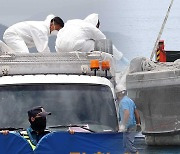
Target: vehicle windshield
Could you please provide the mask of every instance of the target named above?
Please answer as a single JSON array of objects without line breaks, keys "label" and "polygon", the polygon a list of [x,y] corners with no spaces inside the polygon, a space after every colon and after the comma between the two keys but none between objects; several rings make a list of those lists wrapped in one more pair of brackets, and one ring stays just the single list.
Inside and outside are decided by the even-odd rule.
[{"label": "vehicle windshield", "polygon": [[47,117],[47,127],[50,126],[62,125],[79,124],[88,125],[89,128],[97,132],[110,131],[117,131],[118,127],[118,122],[117,117],[116,110],[113,97],[111,90],[108,86],[101,85],[81,84],[29,84],[25,85],[8,85],[0,87],[0,114],[1,118],[0,123],[0,127],[19,127],[26,128],[30,125],[28,120],[27,111],[35,106],[44,106],[45,110],[52,113],[52,114]]}]

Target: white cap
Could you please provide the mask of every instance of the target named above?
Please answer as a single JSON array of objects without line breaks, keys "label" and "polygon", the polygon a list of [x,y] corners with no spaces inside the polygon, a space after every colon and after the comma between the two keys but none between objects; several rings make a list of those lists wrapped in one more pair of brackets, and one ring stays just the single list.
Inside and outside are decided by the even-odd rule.
[{"label": "white cap", "polygon": [[126,90],[126,87],[123,85],[117,85],[115,89],[115,92],[118,93]]}]

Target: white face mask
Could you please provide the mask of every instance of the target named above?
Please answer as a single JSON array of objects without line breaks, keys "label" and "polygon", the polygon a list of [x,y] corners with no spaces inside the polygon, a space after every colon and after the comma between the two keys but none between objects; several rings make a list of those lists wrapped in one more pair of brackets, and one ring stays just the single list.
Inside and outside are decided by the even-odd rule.
[{"label": "white face mask", "polygon": [[57,35],[58,34],[58,30],[53,30],[51,33],[51,35]]}]

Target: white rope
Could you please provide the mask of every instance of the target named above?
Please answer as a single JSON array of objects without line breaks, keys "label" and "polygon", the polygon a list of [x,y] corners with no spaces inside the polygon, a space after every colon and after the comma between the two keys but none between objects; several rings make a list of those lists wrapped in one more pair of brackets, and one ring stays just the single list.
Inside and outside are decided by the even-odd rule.
[{"label": "white rope", "polygon": [[157,49],[158,43],[160,39],[164,28],[169,15],[169,13],[170,11],[174,0],[171,0],[171,2],[169,6],[168,10],[165,17],[161,28],[158,36],[154,46],[153,50],[151,54],[150,60],[152,60],[152,58],[153,58],[155,53]]}]

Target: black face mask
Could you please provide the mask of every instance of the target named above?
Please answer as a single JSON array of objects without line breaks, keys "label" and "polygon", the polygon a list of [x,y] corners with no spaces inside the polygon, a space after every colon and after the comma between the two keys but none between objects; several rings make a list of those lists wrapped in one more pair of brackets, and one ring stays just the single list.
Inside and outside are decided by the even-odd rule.
[{"label": "black face mask", "polygon": [[31,127],[34,131],[41,132],[45,130],[46,126],[46,117],[39,117],[35,118],[35,121],[31,122]]}]

